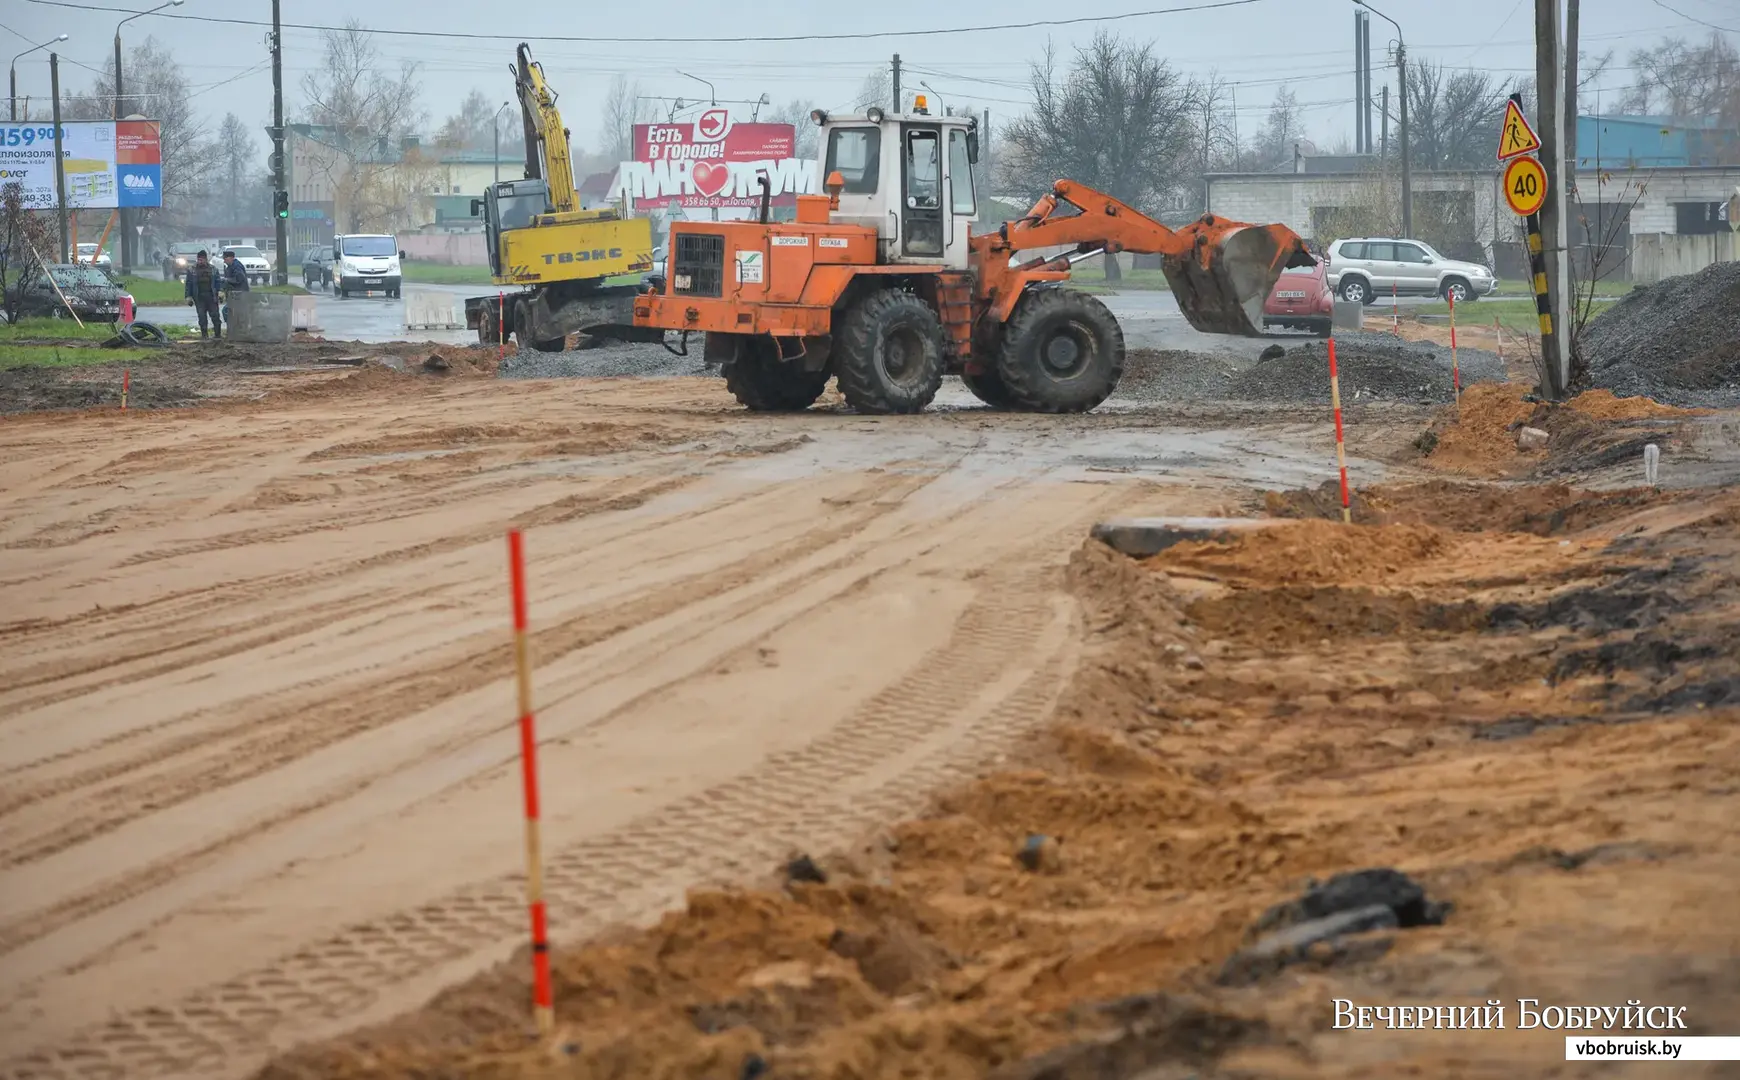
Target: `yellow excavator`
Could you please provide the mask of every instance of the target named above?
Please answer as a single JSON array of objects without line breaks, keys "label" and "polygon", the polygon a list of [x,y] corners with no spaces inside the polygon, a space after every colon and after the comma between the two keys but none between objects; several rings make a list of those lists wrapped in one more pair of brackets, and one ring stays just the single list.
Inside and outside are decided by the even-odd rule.
[{"label": "yellow excavator", "polygon": [[631,324],[632,299],[639,284],[609,286],[606,281],[613,276],[642,273],[653,268],[653,233],[650,219],[626,217],[615,208],[580,210],[567,131],[540,64],[532,61],[527,43],[520,43],[512,69],[525,129],[526,177],[492,184],[482,199],[472,199],[472,216],[482,214],[493,282],[503,289],[517,287],[515,291],[465,299],[466,322],[484,344],[512,335],[520,346],[550,352],[564,349],[569,335]]}]

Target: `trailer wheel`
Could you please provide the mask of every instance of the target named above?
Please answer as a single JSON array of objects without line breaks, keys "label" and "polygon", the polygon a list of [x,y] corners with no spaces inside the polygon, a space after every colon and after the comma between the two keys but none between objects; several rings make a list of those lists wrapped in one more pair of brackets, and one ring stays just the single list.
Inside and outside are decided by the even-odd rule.
[{"label": "trailer wheel", "polygon": [[939,390],[943,374],[943,330],[936,312],[916,295],[888,288],[866,297],[846,316],[836,339],[838,385],[848,404],[860,414],[915,413],[924,410]]},{"label": "trailer wheel", "polygon": [[735,359],[721,367],[727,388],[742,405],[752,411],[800,411],[806,409],[820,397],[830,376],[826,371],[810,372],[795,364],[779,361],[777,347],[770,337],[743,335]]},{"label": "trailer wheel", "polygon": [[997,369],[1015,407],[1035,412],[1056,413],[1086,412],[1098,406],[1114,392],[1123,371],[1125,347],[1122,331],[1113,314],[1096,298],[1074,290],[1044,289],[1029,291],[1018,304],[1006,330]]}]

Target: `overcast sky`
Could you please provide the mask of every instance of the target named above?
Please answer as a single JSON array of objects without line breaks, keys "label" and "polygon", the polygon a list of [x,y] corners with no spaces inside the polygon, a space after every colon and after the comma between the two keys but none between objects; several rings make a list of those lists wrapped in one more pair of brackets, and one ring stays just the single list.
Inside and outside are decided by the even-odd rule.
[{"label": "overcast sky", "polygon": [[[1262,122],[1278,87],[1288,85],[1303,106],[1308,137],[1326,146],[1352,134],[1352,0],[1260,0],[1226,8],[981,32],[912,35],[913,31],[1104,16],[1213,0],[1001,0],[997,3],[949,4],[926,0],[882,0],[873,4],[778,0],[734,4],[710,0],[664,0],[654,3],[553,2],[493,8],[476,0],[385,0],[366,6],[339,0],[282,0],[286,24],[339,25],[355,14],[372,30],[463,31],[523,24],[535,58],[541,60],[579,145],[596,145],[598,101],[618,72],[640,81],[646,94],[693,99],[710,91],[678,70],[712,81],[720,99],[803,98],[833,108],[849,104],[866,73],[898,51],[909,70],[904,86],[915,91],[922,77],[946,104],[969,103],[1006,117],[1024,108],[1027,66],[1051,39],[1062,49],[1089,39],[1099,27],[1157,43],[1159,53],[1188,73],[1218,72],[1238,85],[1239,133],[1248,140]],[[270,121],[271,81],[264,26],[202,22],[169,14],[270,22],[270,0],[186,0],[184,5],[127,24],[124,45],[155,36],[187,65],[198,105],[212,125],[230,110],[258,128]],[[1403,25],[1411,54],[1456,67],[1473,66],[1507,77],[1533,73],[1532,0],[1379,0],[1376,6]],[[1626,53],[1668,34],[1702,38],[1713,25],[1740,30],[1740,0],[1582,0],[1584,51],[1618,50],[1608,89],[1635,82]],[[513,96],[508,69],[517,41],[383,35],[377,39],[384,57],[420,63],[431,131],[473,87],[505,102]],[[161,0],[9,0],[0,6],[0,55],[10,55],[66,31],[62,57],[99,70],[111,52],[116,13],[89,7],[145,11]],[[288,28],[285,33],[286,111],[293,116],[302,106],[301,77],[320,63],[320,31]],[[19,93],[42,100],[50,87],[46,49],[18,62]],[[727,43],[725,37],[890,32],[911,35],[868,39]],[[1395,31],[1373,16],[1374,80],[1394,82],[1380,55]],[[84,89],[92,72],[64,63],[62,90]],[[546,34],[582,40],[556,40],[529,32],[540,15]],[[711,40],[658,41],[657,36]]]}]

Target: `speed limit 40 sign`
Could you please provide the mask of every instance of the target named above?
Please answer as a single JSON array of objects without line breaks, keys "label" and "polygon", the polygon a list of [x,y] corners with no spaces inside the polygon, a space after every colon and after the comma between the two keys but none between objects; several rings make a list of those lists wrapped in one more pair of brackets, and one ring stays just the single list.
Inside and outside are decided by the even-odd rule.
[{"label": "speed limit 40 sign", "polygon": [[1544,169],[1534,157],[1521,156],[1512,159],[1507,166],[1503,175],[1502,185],[1506,201],[1511,210],[1520,216],[1526,217],[1537,213],[1543,205],[1547,189],[1547,179]]}]

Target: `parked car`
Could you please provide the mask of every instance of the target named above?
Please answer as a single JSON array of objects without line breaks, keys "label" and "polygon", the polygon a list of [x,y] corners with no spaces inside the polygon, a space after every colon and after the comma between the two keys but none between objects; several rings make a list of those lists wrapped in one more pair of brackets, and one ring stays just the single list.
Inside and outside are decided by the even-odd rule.
[{"label": "parked car", "polygon": [[1295,267],[1284,270],[1264,303],[1262,320],[1264,328],[1276,327],[1311,331],[1322,337],[1330,337],[1333,324],[1334,292],[1329,286],[1327,260],[1319,258],[1309,267]]},{"label": "parked car", "polygon": [[1495,275],[1482,264],[1449,259],[1421,240],[1365,237],[1340,239],[1329,245],[1329,285],[1344,300],[1367,303],[1382,295],[1438,295],[1462,304],[1496,292],[1498,282]]},{"label": "parked car", "polygon": [[304,255],[302,262],[302,274],[304,281],[304,287],[311,290],[330,286],[333,281],[334,254],[332,246],[309,247]]},{"label": "parked car", "polygon": [[108,267],[112,265],[112,260],[109,252],[101,249],[97,243],[81,243],[77,245],[76,261],[82,264]]},{"label": "parked car", "polygon": [[74,312],[81,321],[116,323],[120,317],[120,301],[123,291],[112,277],[101,267],[70,264],[52,264],[45,268],[41,266],[21,277],[7,292],[8,308],[16,301],[19,317],[70,318]]},{"label": "parked car", "polygon": [[224,248],[219,253],[219,261],[223,253],[233,252],[237,261],[241,263],[251,283],[262,285],[269,284],[271,276],[271,266],[259,248],[251,246],[233,246]]},{"label": "parked car", "polygon": [[[196,241],[171,244],[162,262],[162,273],[164,281],[181,280],[189,269],[195,264],[197,254],[204,246]],[[214,262],[218,258],[212,254]]]}]

